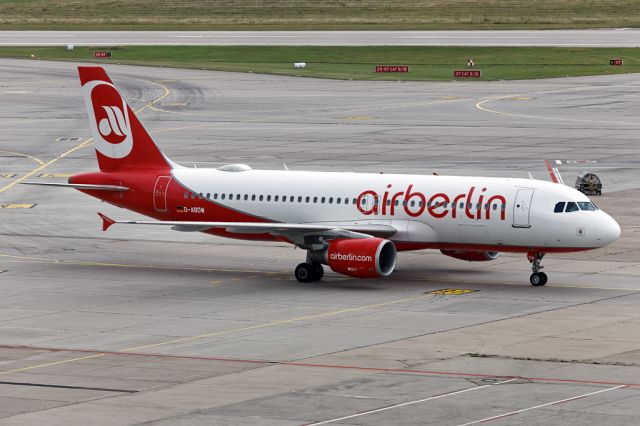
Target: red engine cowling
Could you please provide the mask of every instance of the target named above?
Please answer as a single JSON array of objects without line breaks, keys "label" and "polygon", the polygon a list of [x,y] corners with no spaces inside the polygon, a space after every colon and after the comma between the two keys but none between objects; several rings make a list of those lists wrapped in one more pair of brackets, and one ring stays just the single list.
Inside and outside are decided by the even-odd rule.
[{"label": "red engine cowling", "polygon": [[371,278],[386,277],[392,273],[396,265],[397,253],[395,246],[391,241],[379,238],[364,238],[362,239],[338,239],[330,241],[329,245],[324,254],[325,262],[333,271],[346,275],[362,278]]},{"label": "red engine cowling", "polygon": [[456,250],[441,250],[441,253],[447,256],[462,260],[471,261],[488,261],[497,259],[500,255],[500,252],[478,251]]}]

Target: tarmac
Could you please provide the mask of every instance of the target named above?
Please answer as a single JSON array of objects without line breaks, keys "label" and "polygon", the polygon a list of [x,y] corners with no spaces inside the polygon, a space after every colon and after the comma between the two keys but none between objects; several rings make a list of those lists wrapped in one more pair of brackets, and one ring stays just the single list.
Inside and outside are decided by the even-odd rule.
[{"label": "tarmac", "polygon": [[638,200],[640,156],[640,76],[634,74],[545,80],[486,82],[365,82],[109,65],[108,71],[165,153],[180,164],[202,167],[242,162],[255,168],[305,170],[531,177],[549,180],[546,159],[570,186],[581,171],[592,171],[603,179],[603,195],[592,199],[619,222],[623,232],[616,244],[590,252],[547,256],[543,262],[550,283],[541,288],[528,285],[530,267],[524,255],[504,255],[492,262],[470,263],[448,258],[433,250],[400,254],[397,271],[387,280],[359,280],[328,272],[321,283],[299,284],[292,271],[305,254],[283,243],[257,244],[161,229],[125,227],[102,232],[97,212],[124,219],[138,216],[68,189],[24,186],[22,180],[63,181],[71,174],[97,169],[75,63],[1,59],[0,72],[0,424],[94,424],[347,425],[596,424],[636,425],[640,423],[640,211]]},{"label": "tarmac", "polygon": [[484,30],[462,31],[266,31],[0,31],[0,46],[64,46],[70,44],[82,46],[167,45],[196,45],[313,46],[501,46],[613,47],[640,47],[640,28],[611,28],[606,29],[554,30]]}]

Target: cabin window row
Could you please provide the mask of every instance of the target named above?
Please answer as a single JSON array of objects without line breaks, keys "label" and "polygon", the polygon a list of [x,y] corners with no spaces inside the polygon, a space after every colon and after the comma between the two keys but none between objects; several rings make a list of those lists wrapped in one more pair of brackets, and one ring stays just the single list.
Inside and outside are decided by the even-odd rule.
[{"label": "cabin window row", "polygon": [[[206,195],[202,193],[197,194],[193,193],[185,192],[184,195],[185,200],[189,198],[194,199],[198,198],[201,199],[237,201],[281,202],[316,203],[341,204],[358,203],[356,198],[351,199],[347,197],[331,197],[289,196],[249,194],[245,194],[207,193]],[[362,203],[364,206],[364,199]]]},{"label": "cabin window row", "polygon": [[[246,194],[238,194],[214,193],[212,198],[210,194],[184,192],[184,199],[193,199],[197,198],[201,199],[237,201],[280,202],[300,203],[343,204],[348,205],[350,204],[357,205],[357,198],[341,197],[330,197],[290,196]],[[424,202],[412,200],[408,202],[405,200],[396,200],[392,203],[395,207],[399,206],[422,207]],[[455,207],[454,203],[440,202],[432,203],[428,201],[425,206],[437,208],[442,207],[444,208]],[[459,202],[459,209],[464,209],[466,206],[470,209],[481,209],[481,204],[478,204]],[[498,204],[492,204],[484,203],[484,210],[494,209],[494,211],[498,209]],[[361,206],[366,206],[368,201],[365,197],[360,200]],[[500,203],[500,209],[505,211],[505,205]],[[391,200],[387,200],[386,205],[391,206]],[[377,198],[373,204],[378,206]]]}]

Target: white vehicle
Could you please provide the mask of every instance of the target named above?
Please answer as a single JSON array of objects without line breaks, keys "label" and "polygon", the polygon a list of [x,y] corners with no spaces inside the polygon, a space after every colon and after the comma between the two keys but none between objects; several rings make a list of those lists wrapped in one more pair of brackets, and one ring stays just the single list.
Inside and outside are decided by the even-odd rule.
[{"label": "white vehicle", "polygon": [[101,67],[78,67],[92,129],[100,172],[73,175],[66,184],[53,185],[72,187],[102,200],[156,219],[147,221],[113,220],[101,214],[104,231],[114,223],[154,226],[171,226],[174,230],[203,232],[224,237],[253,240],[276,240],[291,243],[307,251],[306,261],[295,268],[295,277],[302,282],[317,281],[323,277],[323,265],[328,265],[333,271],[354,277],[373,278],[389,276],[395,270],[397,251],[438,249],[445,255],[468,261],[489,261],[497,258],[501,252],[525,253],[532,265],[531,285],[541,286],[547,283],[547,275],[540,271],[542,258],[547,253],[570,252],[597,249],[613,242],[620,236],[620,228],[614,219],[596,207],[584,194],[563,185],[539,180],[479,177],[254,170],[243,164],[232,164],[215,169],[185,168],[171,161],[160,151]]}]

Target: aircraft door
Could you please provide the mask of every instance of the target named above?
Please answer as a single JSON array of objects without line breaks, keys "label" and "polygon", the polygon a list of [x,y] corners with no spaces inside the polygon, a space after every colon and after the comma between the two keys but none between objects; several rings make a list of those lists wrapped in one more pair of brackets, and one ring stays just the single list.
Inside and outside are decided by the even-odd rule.
[{"label": "aircraft door", "polygon": [[530,209],[533,196],[535,189],[518,189],[514,204],[513,217],[513,227],[520,228],[530,228]]},{"label": "aircraft door", "polygon": [[167,204],[166,200],[168,187],[172,178],[171,176],[159,176],[156,181],[153,196],[154,206],[157,211],[163,212],[167,211]]}]

